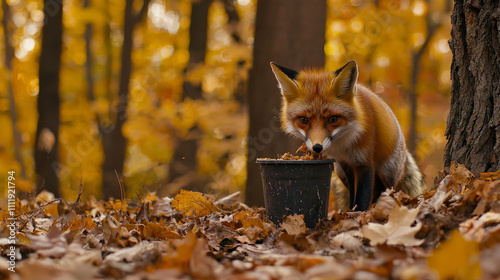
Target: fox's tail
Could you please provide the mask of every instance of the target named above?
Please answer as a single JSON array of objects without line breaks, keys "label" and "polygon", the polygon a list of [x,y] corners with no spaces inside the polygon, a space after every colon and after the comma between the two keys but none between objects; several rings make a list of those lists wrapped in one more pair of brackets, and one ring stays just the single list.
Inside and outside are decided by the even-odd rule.
[{"label": "fox's tail", "polygon": [[395,188],[396,191],[401,190],[405,193],[411,196],[417,196],[425,192],[426,186],[424,178],[415,160],[409,151],[406,151],[407,154],[404,174],[403,177]]}]

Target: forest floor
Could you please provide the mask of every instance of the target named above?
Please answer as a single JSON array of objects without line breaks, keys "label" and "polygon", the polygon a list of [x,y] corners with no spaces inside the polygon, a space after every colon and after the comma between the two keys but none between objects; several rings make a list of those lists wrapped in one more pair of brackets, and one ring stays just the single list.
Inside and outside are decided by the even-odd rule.
[{"label": "forest floor", "polygon": [[[250,208],[241,203],[237,193],[216,201],[201,193],[184,191],[172,198],[162,198],[151,193],[139,200],[111,201],[79,201],[70,203],[42,192],[34,201],[18,200],[16,204],[17,217],[15,245],[9,244],[9,227],[4,227],[0,233],[3,258],[15,260],[0,262],[0,278],[7,279],[389,279],[500,279],[500,184],[499,173],[484,173],[478,179],[463,166],[453,164],[449,171],[440,175],[433,190],[415,198],[389,190],[385,192],[374,206],[363,212],[330,212],[329,219],[322,220],[316,229],[307,229],[301,215],[288,216],[280,227],[270,223],[263,208]],[[1,212],[3,224],[10,223],[4,208]]]}]

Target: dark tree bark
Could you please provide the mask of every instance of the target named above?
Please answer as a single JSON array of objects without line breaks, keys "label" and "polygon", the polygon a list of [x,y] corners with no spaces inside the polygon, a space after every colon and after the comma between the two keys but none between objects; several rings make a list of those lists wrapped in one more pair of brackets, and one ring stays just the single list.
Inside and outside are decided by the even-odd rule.
[{"label": "dark tree bark", "polygon": [[[88,87],[87,92],[88,98],[90,101],[94,101],[95,97],[94,96],[94,80],[92,74],[92,69],[93,65],[92,60],[92,55],[91,46],[93,31],[93,27],[91,23],[87,23],[86,26],[85,32],[86,54],[86,63],[85,67],[87,86]],[[90,0],[84,0],[83,4],[84,8],[88,8],[90,5]]]},{"label": "dark tree bark", "polygon": [[272,60],[281,65],[298,70],[304,67],[324,67],[324,55],[326,12],[326,0],[320,0],[307,1],[295,0],[282,1],[276,0],[267,0],[258,2],[257,9],[254,50],[253,55],[253,67],[250,72],[248,97],[249,109],[249,122],[246,203],[251,206],[260,206],[264,204],[261,178],[255,161],[257,157],[276,157],[277,153],[294,152],[301,144],[280,131],[279,114],[281,103],[281,95],[277,87],[277,83],[269,65]]},{"label": "dark tree bark", "polygon": [[[12,89],[11,78],[9,78],[8,89],[9,111],[12,123],[13,130],[14,146],[14,153],[16,160],[20,166],[20,174],[21,178],[26,178],[26,172],[24,164],[22,158],[20,148],[22,144],[21,135],[17,127],[17,113],[13,90]],[[9,76],[11,76],[12,66],[12,60],[14,56],[14,49],[11,43],[11,34],[9,26],[10,14],[10,8],[6,1],[4,0],[2,2],[3,13],[2,22],[4,33],[4,46],[5,44],[4,52],[5,66],[9,72]]]},{"label": "dark tree bark", "polygon": [[49,0],[44,0],[45,23],[42,32],[42,41],[39,65],[39,79],[38,114],[39,114],[37,127],[34,153],[35,165],[35,171],[37,175],[37,192],[45,189],[53,193],[56,197],[60,197],[59,182],[56,170],[58,165],[58,140],[60,117],[60,103],[59,92],[60,68],[62,44],[62,31],[63,33],[62,18],[63,8],[62,3]]},{"label": "dark tree bark", "polygon": [[132,63],[131,58],[133,46],[133,33],[135,25],[140,22],[146,12],[150,0],[144,0],[143,5],[140,11],[135,14],[133,10],[133,0],[127,0],[125,9],[124,36],[121,57],[121,70],[119,84],[118,103],[115,109],[116,117],[114,127],[110,128],[100,127],[105,159],[102,166],[103,175],[102,180],[103,196],[105,199],[110,198],[123,198],[124,194],[124,187],[121,182],[126,150],[126,140],[122,133],[122,127],[126,120],[126,112],[129,95],[129,85],[132,67]]},{"label": "dark tree bark", "polygon": [[500,32],[500,1],[455,1],[452,17],[452,28],[450,44],[453,55],[451,70],[451,107],[445,134],[448,140],[444,160],[446,166],[450,166],[452,160],[464,165],[476,175],[486,171],[495,171],[500,169]]},{"label": "dark tree bark", "polygon": [[110,12],[110,0],[105,0],[105,16],[108,21],[105,26],[105,30],[104,31],[105,35],[105,39],[106,61],[105,72],[104,76],[106,88],[106,95],[108,99],[112,97],[112,87],[113,73],[112,66],[113,60],[112,51],[111,28],[111,22],[112,20]]},{"label": "dark tree bark", "polygon": [[[197,164],[198,140],[201,133],[199,128],[195,127],[189,131],[187,136],[182,138],[178,137],[176,141],[174,154],[169,165],[169,181],[182,180],[182,185],[188,185],[195,184],[199,186],[188,186],[189,188],[196,187],[202,191],[204,181],[201,177],[196,175]],[[207,41],[208,13],[212,0],[199,0],[192,2],[191,21],[189,30],[190,38],[189,50],[190,56],[188,64],[184,71],[185,73],[199,64],[204,63],[206,50]],[[192,85],[189,81],[185,81],[183,85],[183,93],[182,100],[188,98],[193,100],[202,98],[202,90],[201,85]]]}]

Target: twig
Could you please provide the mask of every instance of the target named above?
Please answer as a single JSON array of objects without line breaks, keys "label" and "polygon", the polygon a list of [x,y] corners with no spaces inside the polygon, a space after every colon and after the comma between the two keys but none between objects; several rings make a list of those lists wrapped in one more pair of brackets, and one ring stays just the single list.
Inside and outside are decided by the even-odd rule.
[{"label": "twig", "polygon": [[54,203],[59,202],[63,199],[59,198],[57,198],[43,205],[36,209],[34,209],[28,212],[20,214],[18,215],[24,215],[28,213],[30,213],[27,218],[27,222],[26,220],[21,226],[18,231],[20,232],[21,231],[24,229],[28,222],[32,221],[34,215],[35,216],[37,214],[47,206]]},{"label": "twig", "polygon": [[79,190],[79,193],[75,202],[75,204],[76,204],[80,203],[81,199],[81,195],[83,194],[86,189],[86,187],[83,187],[82,178],[83,177],[82,174],[81,174]]},{"label": "twig", "polygon": [[118,173],[117,172],[115,168],[115,174],[117,178],[119,184],[120,190],[121,201],[123,202],[125,198],[124,188],[120,178],[119,177]]}]

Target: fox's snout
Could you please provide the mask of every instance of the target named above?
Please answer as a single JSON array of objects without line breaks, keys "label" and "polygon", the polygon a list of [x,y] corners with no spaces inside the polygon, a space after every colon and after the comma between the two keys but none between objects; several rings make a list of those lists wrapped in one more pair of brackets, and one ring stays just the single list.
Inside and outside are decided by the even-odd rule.
[{"label": "fox's snout", "polygon": [[314,152],[319,153],[323,150],[323,146],[320,144],[314,144],[312,148]]},{"label": "fox's snout", "polygon": [[317,153],[323,152],[327,150],[330,146],[330,141],[328,138],[318,139],[311,138],[307,138],[306,143],[306,145],[310,151]]},{"label": "fox's snout", "polygon": [[325,151],[328,147],[328,139],[330,132],[324,128],[324,124],[320,123],[322,124],[316,124],[312,126],[305,132],[306,136],[306,144],[309,150],[318,153]]}]

